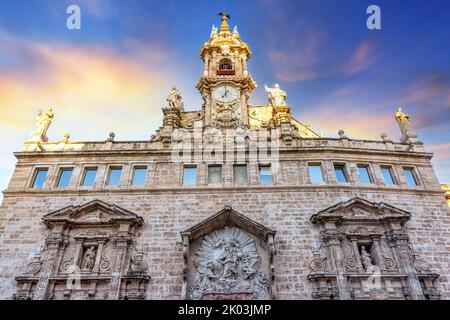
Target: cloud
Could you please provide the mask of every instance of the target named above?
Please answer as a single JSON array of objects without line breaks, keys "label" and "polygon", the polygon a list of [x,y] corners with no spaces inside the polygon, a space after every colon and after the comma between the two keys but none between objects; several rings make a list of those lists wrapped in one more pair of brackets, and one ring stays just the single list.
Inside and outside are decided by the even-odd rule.
[{"label": "cloud", "polygon": [[400,105],[404,106],[406,111],[410,108],[418,110],[417,117],[413,119],[414,123],[417,128],[437,127],[441,125],[447,125],[450,118],[450,98],[448,93],[450,90],[450,73],[443,71],[430,71],[425,73],[405,88],[399,91],[398,99],[397,100]]},{"label": "cloud", "polygon": [[[353,76],[361,73],[367,70],[377,61],[378,57],[375,53],[375,44],[369,40],[365,40],[359,44],[349,58],[342,58],[334,57],[330,59],[325,52],[329,50],[330,44],[324,34],[319,32],[310,32],[305,37],[305,41],[299,42],[295,40],[291,40],[284,45],[270,51],[269,56],[275,76],[278,80],[288,82],[294,82],[319,79],[334,76]],[[291,39],[296,39],[296,37],[291,37]]]},{"label": "cloud", "polygon": [[316,105],[307,112],[303,114],[301,118],[306,119],[313,125],[313,128],[322,128],[323,132],[325,136],[337,136],[338,130],[343,129],[350,138],[359,139],[374,139],[379,140],[382,132],[394,132],[396,124],[392,114],[382,113],[372,113],[368,114],[367,110],[370,108],[359,108],[350,102],[337,102],[324,105]]},{"label": "cloud", "polygon": [[[279,80],[288,82],[292,82],[316,79],[317,78],[322,76],[322,73],[319,68],[318,52],[322,46],[325,40],[323,34],[317,32],[306,34],[305,40],[301,44],[296,40],[290,40],[285,44],[269,51],[269,58],[272,63],[272,67],[275,73],[275,77]],[[294,37],[290,39],[296,39]]]},{"label": "cloud", "polygon": [[[119,7],[118,9],[119,1],[93,0],[78,0],[75,4],[79,5],[82,13],[86,12],[90,15],[96,18],[102,19],[104,18],[117,16],[119,13]],[[74,1],[67,1],[72,3]]]},{"label": "cloud", "polygon": [[354,75],[360,73],[364,71],[372,66],[376,59],[375,53],[375,47],[372,41],[366,40],[359,44],[349,61],[344,68],[343,72],[348,75]]},{"label": "cloud", "polygon": [[450,159],[450,143],[440,143],[442,144],[438,144],[426,146],[426,150],[435,154],[433,161],[437,162],[440,166],[445,167],[448,169],[448,163]]},{"label": "cloud", "polygon": [[36,111],[54,107],[55,118],[49,130],[48,135],[51,141],[61,140],[65,132],[70,132],[72,141],[93,141],[106,139],[109,132],[114,131],[118,140],[127,140],[148,139],[162,123],[162,114],[161,109],[164,105],[167,92],[173,83],[173,79],[177,79],[177,84],[184,80],[178,75],[176,60],[173,53],[162,45],[149,44],[130,38],[125,38],[118,48],[111,48],[52,42],[41,42],[29,40],[4,31],[0,29],[0,132],[3,142],[0,148],[0,168],[3,172],[0,177],[0,188],[4,189],[14,165],[13,151],[20,151],[23,143],[35,129]]},{"label": "cloud", "polygon": [[[167,51],[127,39],[127,52],[99,47],[75,46],[58,43],[41,43],[29,41],[2,33],[0,39],[3,48],[8,47],[3,52],[16,56],[18,66],[11,70],[10,68],[0,69],[0,124],[6,128],[15,129],[20,132],[34,130],[34,117],[38,109],[45,109],[50,106],[54,107],[56,113],[54,124],[49,133],[52,139],[56,131],[60,137],[66,131],[73,131],[73,135],[84,140],[116,129],[122,130],[126,134],[136,134],[143,129],[145,120],[149,129],[157,127],[161,121],[160,109],[165,102],[165,95],[175,74],[170,65],[171,57]],[[151,131],[140,134],[148,137]]]},{"label": "cloud", "polygon": [[431,145],[427,147],[428,150],[433,152],[440,151],[448,149],[450,150],[450,143],[441,143],[443,144]]}]

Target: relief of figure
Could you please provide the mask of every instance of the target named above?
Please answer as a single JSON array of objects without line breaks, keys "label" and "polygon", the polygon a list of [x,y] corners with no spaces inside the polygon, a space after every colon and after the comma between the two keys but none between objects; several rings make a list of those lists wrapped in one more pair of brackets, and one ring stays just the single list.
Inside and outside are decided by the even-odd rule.
[{"label": "relief of figure", "polygon": [[180,92],[176,87],[172,87],[172,89],[169,95],[166,100],[167,100],[169,104],[169,108],[174,109],[183,109],[182,97]]},{"label": "relief of figure", "polygon": [[212,295],[221,294],[229,295],[233,294],[240,295],[244,293],[251,293],[253,298],[257,299],[268,297],[269,280],[261,270],[260,258],[257,249],[255,240],[250,238],[247,234],[236,228],[227,228],[216,231],[204,238],[201,245],[196,254],[196,264],[197,272],[191,288],[191,297],[194,299],[201,299],[205,295]]},{"label": "relief of figure", "polygon": [[265,85],[264,86],[266,92],[268,93],[269,105],[274,106],[286,106],[286,99],[287,95],[285,91],[281,90],[279,84],[274,84],[274,88],[270,88]]},{"label": "relief of figure", "polygon": [[48,140],[47,135],[47,131],[52,122],[54,117],[54,113],[52,108],[49,108],[45,113],[41,111],[38,112],[36,119],[37,126],[38,130],[32,134],[34,138],[36,141],[47,142]]},{"label": "relief of figure", "polygon": [[96,255],[96,248],[93,246],[92,246],[84,253],[83,258],[83,264],[82,269],[86,270],[90,270],[94,268]]},{"label": "relief of figure", "polygon": [[366,271],[370,270],[373,266],[372,262],[372,258],[371,254],[367,252],[365,246],[361,247],[361,261]]},{"label": "relief of figure", "polygon": [[397,121],[401,131],[403,135],[403,137],[408,137],[411,135],[411,131],[409,119],[409,115],[406,114],[402,112],[402,108],[399,107],[396,112],[395,117]]},{"label": "relief of figure", "polygon": [[218,259],[218,263],[219,261],[223,266],[222,276],[220,276],[224,279],[230,279],[228,278],[234,279],[237,277],[238,271],[238,263],[237,258],[236,249],[230,246],[226,246],[222,254]]},{"label": "relief of figure", "polygon": [[256,263],[255,259],[253,259],[247,254],[246,254],[241,257],[242,272],[243,270],[244,279],[246,280],[253,276],[257,271],[254,267],[253,269],[254,264]]},{"label": "relief of figure", "polygon": [[200,285],[199,283],[200,288],[205,289],[211,287],[212,283],[212,279],[213,280],[217,277],[215,274],[214,269],[214,265],[212,261],[209,261],[206,265],[204,272],[204,273],[201,274],[200,279]]}]

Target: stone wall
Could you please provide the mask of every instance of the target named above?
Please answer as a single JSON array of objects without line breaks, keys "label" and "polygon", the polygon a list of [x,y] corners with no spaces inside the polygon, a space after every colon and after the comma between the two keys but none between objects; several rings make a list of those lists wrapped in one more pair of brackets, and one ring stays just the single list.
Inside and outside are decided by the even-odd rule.
[{"label": "stone wall", "polygon": [[121,194],[86,196],[57,196],[44,198],[35,196],[25,197],[7,197],[4,201],[1,219],[1,285],[0,298],[9,299],[17,288],[13,277],[19,273],[16,267],[23,266],[30,254],[43,242],[48,231],[41,221],[43,215],[72,204],[80,205],[95,199],[100,199],[108,203],[114,203],[143,217],[146,222],[137,239],[144,245],[151,278],[147,294],[147,299],[177,299],[181,295],[183,259],[179,233],[209,217],[227,205],[232,205],[235,210],[277,231],[275,242],[277,253],[274,260],[275,266],[275,294],[277,299],[311,299],[311,285],[306,278],[309,271],[308,264],[314,248],[320,240],[317,228],[309,221],[310,216],[318,211],[346,199],[357,196],[374,201],[385,201],[414,214],[407,226],[412,242],[422,245],[423,257],[441,277],[439,281],[439,289],[443,298],[450,299],[449,273],[450,265],[448,255],[450,219],[445,203],[439,195],[418,195],[413,192],[396,193],[392,192],[369,192],[353,190],[326,190],[318,187],[307,190],[289,191],[257,190],[246,192],[238,192],[208,191],[183,193]]},{"label": "stone wall", "polygon": [[[198,165],[198,186],[191,188],[182,188],[182,163],[170,163],[168,155],[119,152],[89,154],[85,152],[66,154],[25,153],[17,154],[19,161],[0,210],[0,298],[9,300],[18,288],[14,277],[20,274],[31,254],[38,246],[44,243],[48,230],[41,220],[44,215],[71,205],[81,205],[97,199],[110,204],[115,204],[144,218],[145,224],[137,233],[137,239],[144,246],[150,279],[147,291],[147,299],[177,299],[181,296],[183,280],[183,250],[180,233],[218,212],[225,206],[230,206],[236,211],[276,232],[275,243],[276,255],[274,259],[275,274],[274,293],[276,299],[312,299],[312,284],[307,278],[309,271],[309,262],[320,240],[318,227],[310,222],[310,217],[319,211],[346,200],[358,197],[374,202],[384,202],[409,212],[413,215],[406,225],[411,242],[422,248],[422,256],[440,276],[436,285],[444,299],[450,299],[450,261],[448,251],[450,244],[450,214],[435,174],[429,161],[430,155],[422,153],[381,153],[368,150],[318,150],[313,152],[285,152],[280,154],[281,170],[274,174],[274,186],[263,186],[258,183],[257,163],[249,163],[249,186],[234,187],[231,165],[223,170],[224,186],[207,187],[207,166],[204,162]],[[147,185],[141,188],[129,186],[131,166],[136,163],[149,165]],[[107,166],[111,164],[124,164],[121,188],[105,188]],[[87,165],[98,165],[99,171],[96,185],[92,190],[79,187],[81,171]],[[62,190],[55,187],[58,167],[62,165],[74,165],[75,171],[69,188]],[[307,168],[308,162],[322,162],[325,174],[325,184],[315,185],[310,183]],[[35,166],[49,166],[49,171],[43,190],[33,190],[29,188]],[[371,185],[359,184],[356,163],[370,163],[375,183]],[[392,164],[399,184],[394,186],[385,186],[380,171],[381,164]],[[346,163],[349,177],[349,183],[337,184],[332,166],[335,161]],[[412,166],[418,171],[419,187],[408,187],[401,169],[403,165]]]}]

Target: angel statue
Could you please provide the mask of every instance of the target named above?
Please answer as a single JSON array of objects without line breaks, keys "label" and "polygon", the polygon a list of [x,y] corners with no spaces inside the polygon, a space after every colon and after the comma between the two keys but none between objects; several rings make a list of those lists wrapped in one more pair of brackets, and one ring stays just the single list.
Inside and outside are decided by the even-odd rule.
[{"label": "angel statue", "polygon": [[37,126],[38,128],[37,132],[32,133],[33,139],[33,140],[43,142],[47,142],[48,138],[46,134],[49,127],[52,122],[54,117],[54,113],[52,108],[49,108],[45,113],[41,111],[38,112],[36,119]]},{"label": "angel statue", "polygon": [[182,102],[182,99],[180,91],[174,86],[171,91],[169,95],[166,100],[167,100],[169,104],[169,108],[174,109],[183,109],[184,106]]},{"label": "angel statue", "polygon": [[287,96],[285,91],[281,90],[279,84],[274,84],[274,88],[270,88],[266,85],[264,85],[265,91],[268,93],[269,105],[274,106],[286,106],[286,98]]}]

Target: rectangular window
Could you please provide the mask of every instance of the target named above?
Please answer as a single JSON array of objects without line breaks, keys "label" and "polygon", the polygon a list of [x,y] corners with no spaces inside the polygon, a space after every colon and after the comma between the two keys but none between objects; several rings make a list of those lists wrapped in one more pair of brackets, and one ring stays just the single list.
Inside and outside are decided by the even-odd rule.
[{"label": "rectangular window", "polygon": [[382,175],[383,175],[384,183],[387,185],[395,185],[395,182],[392,173],[392,171],[391,167],[387,166],[383,166],[385,167],[381,167]]},{"label": "rectangular window", "polygon": [[221,184],[222,182],[222,166],[220,165],[209,165],[208,168],[208,183],[211,184]]},{"label": "rectangular window", "polygon": [[135,186],[143,186],[146,184],[147,176],[147,167],[145,166],[139,167],[141,166],[137,167],[134,167],[133,172],[132,181],[132,185]]},{"label": "rectangular window", "polygon": [[373,180],[371,175],[370,174],[368,165],[358,165],[358,170],[360,183],[371,184],[373,183]]},{"label": "rectangular window", "polygon": [[308,167],[310,182],[313,183],[323,183],[324,181],[323,173],[321,164],[309,164]]},{"label": "rectangular window", "polygon": [[96,178],[97,170],[96,168],[89,168],[85,169],[82,182],[82,186],[85,187],[93,187],[95,183]]},{"label": "rectangular window", "polygon": [[233,171],[234,183],[242,185],[243,184],[247,184],[248,182],[247,169],[247,165],[243,164],[238,164],[240,165],[234,165],[233,167]]},{"label": "rectangular window", "polygon": [[69,186],[73,170],[72,168],[62,168],[60,171],[58,179],[57,186],[59,188],[65,188]]},{"label": "rectangular window", "polygon": [[273,180],[271,166],[269,165],[261,165],[263,166],[259,166],[259,175],[260,183],[267,185],[269,185],[273,184]]},{"label": "rectangular window", "polygon": [[409,186],[418,186],[417,180],[414,173],[414,169],[412,168],[404,168],[404,172],[407,182]]},{"label": "rectangular window", "polygon": [[112,167],[109,169],[108,180],[107,185],[111,187],[116,187],[120,185],[120,183],[122,172],[122,168],[120,167]]},{"label": "rectangular window", "polygon": [[44,185],[48,170],[47,168],[42,168],[44,169],[36,169],[32,185],[33,190],[34,189],[42,189]]},{"label": "rectangular window", "polygon": [[183,180],[183,185],[186,186],[195,186],[196,184],[196,174],[197,168],[194,166],[190,166],[192,167],[184,167]]},{"label": "rectangular window", "polygon": [[345,165],[335,164],[334,163],[334,167],[336,178],[338,183],[344,183],[348,182],[348,181],[345,170]]}]

